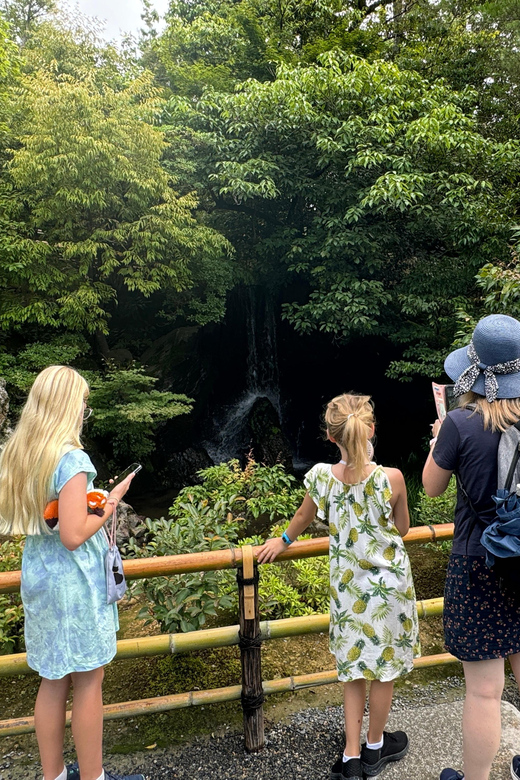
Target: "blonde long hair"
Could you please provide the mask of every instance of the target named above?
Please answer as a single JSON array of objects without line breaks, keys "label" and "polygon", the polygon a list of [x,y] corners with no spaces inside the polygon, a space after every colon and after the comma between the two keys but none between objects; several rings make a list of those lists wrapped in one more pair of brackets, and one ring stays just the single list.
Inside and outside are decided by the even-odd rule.
[{"label": "blonde long hair", "polygon": [[7,535],[48,533],[49,529],[43,517],[45,507],[49,500],[52,476],[61,457],[68,451],[82,447],[80,439],[83,417],[83,402],[88,396],[89,391],[88,384],[78,372],[67,366],[50,366],[41,372],[35,379],[15,430],[6,445],[0,457],[0,533]]},{"label": "blonde long hair", "polygon": [[373,405],[369,396],[349,393],[337,396],[328,403],[325,414],[325,422],[328,434],[338,443],[342,445],[347,452],[347,459],[348,465],[353,471],[353,477],[357,481],[362,479],[367,460],[367,443],[372,434],[372,427],[375,423]]},{"label": "blonde long hair", "polygon": [[475,413],[480,413],[483,419],[484,429],[490,429],[494,432],[499,431],[504,431],[520,419],[520,398],[502,399],[495,399],[492,403],[488,402],[486,398],[471,391],[459,397],[459,406],[462,408],[467,408],[474,404],[475,409]]}]

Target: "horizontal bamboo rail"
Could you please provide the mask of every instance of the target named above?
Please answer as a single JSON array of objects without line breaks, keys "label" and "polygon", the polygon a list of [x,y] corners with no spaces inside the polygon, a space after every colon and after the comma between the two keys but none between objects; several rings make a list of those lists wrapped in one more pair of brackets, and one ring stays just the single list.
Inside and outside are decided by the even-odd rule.
[{"label": "horizontal bamboo rail", "polygon": [[[190,692],[134,701],[104,705],[104,720],[112,720],[163,712],[190,707],[237,700],[241,699],[242,685],[236,685],[211,690]],[[336,669],[316,673],[266,681],[262,682],[264,695],[288,692],[330,684],[338,683]],[[0,738],[34,732],[34,717],[27,717],[0,721]],[[447,653],[416,658],[413,666],[420,669],[436,665],[444,665],[458,662],[455,657]],[[67,713],[67,726],[70,726],[71,712]]]},{"label": "horizontal bamboo rail", "polygon": [[[165,634],[143,638],[119,640],[117,644],[117,653],[114,660],[160,655],[187,653],[191,651],[237,645],[239,641],[239,625],[210,629],[206,629],[180,634]],[[285,637],[328,632],[330,617],[328,613],[260,622],[260,633],[263,641]],[[37,674],[26,664],[26,652],[12,655],[0,656],[0,677],[24,674]],[[442,614],[443,598],[416,601],[419,618]]]},{"label": "horizontal bamboo rail", "polygon": [[[160,576],[168,576],[177,574],[228,569],[242,566],[242,548],[231,548],[223,550],[139,559],[124,560],[124,572],[128,580]],[[292,560],[327,555],[329,548],[329,537],[321,537],[294,543],[277,557],[277,561]],[[422,544],[450,539],[453,535],[453,523],[432,526],[413,527],[404,538],[405,545]],[[20,571],[0,573],[0,593],[18,592],[20,586]],[[260,547],[253,547],[255,562]]]},{"label": "horizontal bamboo rail", "polygon": [[[239,626],[228,626],[183,634],[173,634],[118,641],[116,658],[130,658],[239,644]],[[244,554],[240,547],[225,550],[157,558],[128,560],[123,565],[128,579],[170,575],[242,567]],[[104,719],[108,720],[205,704],[243,699],[243,684],[214,690],[198,691],[108,705],[104,706]],[[329,623],[329,615],[313,615],[274,621],[257,622],[255,630],[262,640],[327,631]],[[260,682],[258,690],[263,691],[265,695],[337,682],[337,672],[333,670],[314,674]],[[329,538],[325,537],[295,543],[277,558],[281,561],[328,555]],[[412,528],[404,540],[407,545],[452,538],[453,524]],[[0,657],[0,675],[31,673],[24,653]],[[0,721],[0,737],[34,732],[34,717]],[[20,586],[20,571],[0,573],[0,593],[16,592]],[[442,613],[443,598],[417,602],[419,617]],[[417,668],[455,662],[456,658],[447,654],[418,658],[414,663]],[[249,745],[246,732],[246,749],[260,749],[263,745],[263,736],[256,735],[258,744]],[[255,562],[259,548],[251,548]],[[261,669],[258,665],[257,679],[261,681]],[[70,725],[70,711],[67,715],[67,725]],[[244,649],[240,643],[243,662]]]}]

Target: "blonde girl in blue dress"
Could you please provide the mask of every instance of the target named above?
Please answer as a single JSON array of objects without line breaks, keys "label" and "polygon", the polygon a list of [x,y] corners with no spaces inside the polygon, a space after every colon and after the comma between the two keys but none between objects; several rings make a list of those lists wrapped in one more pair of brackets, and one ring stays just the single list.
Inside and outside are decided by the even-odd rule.
[{"label": "blonde girl in blue dress", "polygon": [[[329,523],[330,543],[330,648],[336,659],[339,680],[344,682],[345,751],[331,769],[331,780],[350,778],[356,780],[377,775],[388,762],[402,758],[408,750],[408,738],[403,731],[388,733],[384,731],[392,700],[394,679],[411,671],[414,657],[420,653],[415,595],[409,560],[402,539],[409,527],[406,487],[402,473],[398,469],[379,466],[371,461],[373,450],[370,440],[374,436],[375,425],[372,402],[368,396],[345,394],[333,399],[327,406],[325,418],[328,439],[337,445],[341,460],[333,464],[317,463],[305,476],[306,495],[283,536],[267,540],[257,557],[260,563],[272,561],[307,528],[316,515]],[[367,681],[370,681],[369,706],[369,725],[366,743],[360,745]]]},{"label": "blonde girl in blue dress", "polygon": [[[103,667],[116,655],[117,605],[107,605],[104,560],[108,545],[102,527],[130,486],[132,475],[111,490],[102,516],[87,513],[87,491],[92,489],[96,471],[87,454],[83,451],[80,438],[89,391],[86,381],[72,368],[52,365],[40,373],[35,380],[17,426],[0,457],[0,533],[6,535],[26,534],[22,565],[21,595],[24,607],[27,662],[42,678],[36,701],[34,716],[44,780],[67,780],[63,757],[66,706],[69,692],[73,686],[72,729],[79,763],[68,770],[69,780],[97,780],[112,777],[102,766],[102,732],[103,716],[102,693]],[[57,498],[59,523],[52,529],[43,518],[46,505]]]}]

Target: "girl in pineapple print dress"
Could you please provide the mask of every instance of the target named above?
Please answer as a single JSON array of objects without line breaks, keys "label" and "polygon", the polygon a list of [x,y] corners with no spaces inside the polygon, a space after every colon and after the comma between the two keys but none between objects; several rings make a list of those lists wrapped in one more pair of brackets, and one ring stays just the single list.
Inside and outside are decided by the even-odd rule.
[{"label": "girl in pineapple print dress", "polygon": [[[378,466],[371,461],[373,450],[370,440],[374,436],[375,424],[371,400],[368,396],[345,394],[335,398],[328,404],[325,415],[327,438],[339,448],[341,455],[340,463],[315,465],[305,476],[306,496],[282,537],[268,540],[258,555],[258,562],[270,562],[304,531],[317,514],[320,519],[328,521],[330,534],[330,648],[336,659],[339,680],[344,682],[346,749],[331,769],[331,780],[377,775],[388,762],[402,758],[408,750],[408,737],[401,731],[390,733],[384,731],[392,700],[394,679],[412,670],[414,657],[420,654],[415,594],[409,560],[402,539],[409,527],[406,487],[402,473],[397,469]],[[366,743],[360,745],[367,681],[371,682],[369,697],[369,726]]]}]

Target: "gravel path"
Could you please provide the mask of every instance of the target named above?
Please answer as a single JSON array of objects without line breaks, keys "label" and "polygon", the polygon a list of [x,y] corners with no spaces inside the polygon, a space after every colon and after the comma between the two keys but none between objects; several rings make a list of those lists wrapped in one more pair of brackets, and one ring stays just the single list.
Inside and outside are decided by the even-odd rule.
[{"label": "gravel path", "polygon": [[[151,780],[185,780],[189,778],[203,778],[207,780],[327,780],[331,764],[343,748],[343,709],[335,706],[323,709],[309,708],[296,713],[287,722],[270,725],[266,731],[267,740],[265,750],[252,756],[245,752],[242,733],[213,737],[200,737],[182,746],[124,755],[107,756],[106,766],[112,771],[119,773],[141,772]],[[402,763],[389,766],[384,773],[385,780],[396,778],[428,780],[436,778],[446,756],[442,751],[459,760],[461,700],[464,690],[460,677],[453,677],[433,684],[412,686],[405,696],[399,696],[394,699],[389,725],[391,729],[405,728],[411,736],[411,751]],[[2,754],[0,748],[0,779],[9,780],[42,780],[36,756],[29,757],[14,753]],[[436,742],[441,756],[430,756],[435,770],[429,768],[417,774],[417,757],[428,753],[428,733]],[[500,767],[490,779],[499,780],[509,776],[507,768],[512,746],[508,741],[500,757]],[[504,716],[512,734],[520,723],[520,713],[506,703]],[[504,697],[518,706],[518,694],[509,683]],[[442,729],[449,733],[449,739],[444,740]],[[435,728],[440,730],[435,738]]]}]

